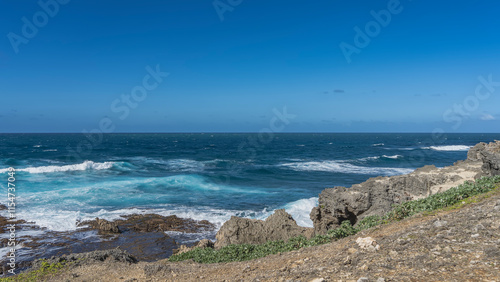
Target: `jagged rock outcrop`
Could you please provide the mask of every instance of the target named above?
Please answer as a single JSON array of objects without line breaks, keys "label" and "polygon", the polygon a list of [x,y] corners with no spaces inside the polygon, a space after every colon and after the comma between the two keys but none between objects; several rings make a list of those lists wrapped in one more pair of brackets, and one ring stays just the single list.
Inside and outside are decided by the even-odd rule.
[{"label": "jagged rock outcrop", "polygon": [[201,249],[208,248],[214,248],[214,244],[211,240],[205,239],[198,241],[194,246],[190,247],[189,247],[185,245],[181,245],[178,249],[174,249],[173,252],[173,254],[181,254],[192,250],[196,248],[203,248]]},{"label": "jagged rock outcrop", "polygon": [[337,227],[342,221],[349,220],[353,225],[366,216],[375,215],[382,215],[390,211],[393,205],[429,196],[436,193],[445,191],[462,183],[467,180],[471,181],[480,176],[500,175],[500,142],[497,141],[489,144],[479,143],[468,151],[468,160],[456,162],[453,166],[438,169],[434,166],[426,166],[406,175],[372,178],[363,183],[354,185],[350,188],[336,187],[323,190],[319,196],[319,206],[312,210],[310,217],[314,224],[315,234],[324,234],[327,230]]},{"label": "jagged rock outcrop", "polygon": [[221,227],[216,236],[215,248],[220,248],[232,244],[261,244],[268,241],[279,240],[287,240],[290,238],[301,235],[310,238],[313,232],[312,228],[299,227],[290,214],[286,213],[284,209],[276,210],[276,211],[264,221],[260,220],[241,218],[234,216]]},{"label": "jagged rock outcrop", "polygon": [[119,225],[115,222],[111,222],[107,220],[98,218],[97,217],[94,221],[90,221],[88,222],[90,226],[94,229],[98,230],[100,234],[116,234],[121,233],[121,231],[118,226]]},{"label": "jagged rock outcrop", "polygon": [[485,176],[493,176],[500,175],[500,141],[496,141],[488,144],[482,142],[473,147],[468,153],[468,158],[476,158],[483,162],[482,169],[482,173],[476,177]]},{"label": "jagged rock outcrop", "polygon": [[197,232],[200,230],[211,230],[215,228],[215,226],[207,220],[197,221],[190,219],[179,218],[175,215],[165,216],[154,214],[134,214],[125,216],[123,219],[119,219],[112,222],[102,219],[96,218],[95,220],[85,221],[78,224],[78,226],[88,226],[93,229],[99,230],[100,234],[120,233],[124,230],[132,230],[138,232],[153,232],[176,231],[192,233]]}]

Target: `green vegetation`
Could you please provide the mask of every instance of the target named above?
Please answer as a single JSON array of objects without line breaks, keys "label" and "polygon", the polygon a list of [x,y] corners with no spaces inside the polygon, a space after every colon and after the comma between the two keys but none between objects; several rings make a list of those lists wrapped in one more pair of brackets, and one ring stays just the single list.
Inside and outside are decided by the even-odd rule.
[{"label": "green vegetation", "polygon": [[36,270],[31,271],[26,273],[22,273],[12,277],[4,278],[0,278],[0,282],[13,281],[50,281],[50,277],[59,272],[59,271],[67,264],[63,262],[53,263],[52,264],[45,261],[42,261],[41,267]]},{"label": "green vegetation", "polygon": [[422,212],[428,212],[446,208],[455,208],[463,205],[462,202],[473,202],[471,197],[489,192],[499,188],[500,176],[493,177],[484,177],[474,182],[466,182],[456,187],[450,189],[444,192],[433,195],[427,198],[408,202],[394,206],[393,210],[384,216],[370,216],[363,218],[354,228],[349,221],[345,221],[337,228],[328,231],[327,235],[318,235],[308,240],[302,236],[289,239],[287,242],[283,241],[272,241],[259,245],[244,244],[238,245],[230,245],[217,250],[210,248],[201,249],[197,248],[188,252],[171,256],[169,261],[180,261],[190,259],[200,263],[215,263],[251,260],[273,254],[295,250],[302,248],[324,244],[349,236],[353,235],[361,231],[378,225],[400,220]]},{"label": "green vegetation", "polygon": [[474,182],[466,182],[456,187],[450,189],[444,192],[435,194],[423,199],[408,202],[395,206],[393,210],[386,215],[385,219],[390,221],[403,219],[419,213],[433,211],[456,205],[464,200],[477,195],[489,192],[498,187],[498,183],[500,183],[500,176],[493,177],[484,177]]}]

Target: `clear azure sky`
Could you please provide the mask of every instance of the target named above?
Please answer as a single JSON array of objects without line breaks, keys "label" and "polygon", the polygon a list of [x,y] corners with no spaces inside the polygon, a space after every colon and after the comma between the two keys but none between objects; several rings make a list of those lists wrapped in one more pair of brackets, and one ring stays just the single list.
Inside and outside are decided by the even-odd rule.
[{"label": "clear azure sky", "polygon": [[295,115],[287,125],[278,127],[285,132],[430,132],[437,128],[447,132],[500,132],[500,3],[496,1],[431,1],[417,0],[385,1],[362,0],[345,1],[181,0],[106,1],[82,0],[7,0],[0,3],[0,132],[79,132],[99,129],[102,122],[114,132],[256,132],[269,127],[273,117],[285,107],[289,115]]}]

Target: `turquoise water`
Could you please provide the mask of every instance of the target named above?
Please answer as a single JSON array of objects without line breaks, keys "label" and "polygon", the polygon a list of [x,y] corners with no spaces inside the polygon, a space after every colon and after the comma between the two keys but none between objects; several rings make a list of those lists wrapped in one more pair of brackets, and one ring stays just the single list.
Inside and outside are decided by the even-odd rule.
[{"label": "turquoise water", "polygon": [[[0,143],[0,184],[6,195],[7,167],[16,168],[17,216],[53,231],[75,230],[78,221],[99,217],[111,220],[130,213],[154,213],[209,220],[219,226],[233,215],[255,218],[264,218],[277,208],[286,208],[302,226],[312,226],[308,213],[317,202],[317,196],[324,188],[336,186],[349,186],[375,176],[404,174],[424,165],[431,164],[441,167],[465,158],[469,147],[481,141],[489,142],[500,138],[500,134],[449,134],[438,140],[433,140],[430,134],[277,134],[264,136],[256,134],[120,134],[106,135],[100,140],[95,135],[92,143],[82,134],[0,134]],[[7,195],[0,197],[0,203],[7,204]],[[199,234],[206,237],[214,234]]]}]

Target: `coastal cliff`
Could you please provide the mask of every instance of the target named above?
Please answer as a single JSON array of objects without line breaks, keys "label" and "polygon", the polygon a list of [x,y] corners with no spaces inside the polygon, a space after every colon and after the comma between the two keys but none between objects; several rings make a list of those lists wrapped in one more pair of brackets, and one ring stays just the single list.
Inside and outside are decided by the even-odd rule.
[{"label": "coastal cliff", "polygon": [[[481,176],[494,176],[500,174],[499,166],[500,162],[500,140],[489,144],[480,143],[470,149],[466,160],[457,162],[453,165],[442,168],[438,168],[432,165],[422,167],[409,174],[396,176],[371,178],[363,183],[354,185],[350,188],[338,187],[324,189],[319,196],[319,205],[311,211],[310,217],[314,225],[314,231],[302,230],[303,235],[309,234],[313,235],[324,234],[328,231],[339,226],[343,221],[348,220],[354,225],[365,217],[376,215],[381,216],[390,211],[394,205],[413,200],[424,198],[437,193],[445,191],[466,181],[473,181]],[[295,228],[284,228],[279,223],[267,228],[273,235],[255,231],[251,220],[233,217],[222,226],[217,236],[216,246],[223,246],[233,243],[243,244],[260,242],[266,238],[271,237],[275,240],[284,240],[298,235]],[[277,217],[274,213],[271,217]],[[242,220],[246,224],[241,224]]]}]

